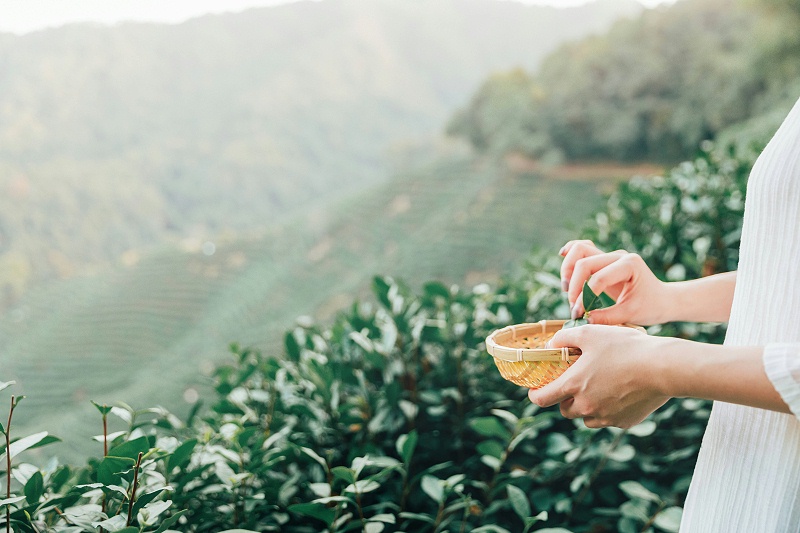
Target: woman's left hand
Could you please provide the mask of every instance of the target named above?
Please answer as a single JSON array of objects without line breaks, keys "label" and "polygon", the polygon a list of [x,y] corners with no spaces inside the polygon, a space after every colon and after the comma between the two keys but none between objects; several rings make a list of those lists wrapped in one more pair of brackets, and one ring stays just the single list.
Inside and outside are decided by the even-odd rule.
[{"label": "woman's left hand", "polygon": [[595,428],[611,426],[629,428],[643,421],[646,417],[665,403],[670,398],[658,390],[658,372],[655,364],[663,357],[661,347],[662,339],[650,336],[635,329],[616,326],[587,325],[558,331],[548,344],[553,348],[576,347],[582,349],[582,355],[558,378],[542,388],[529,390],[530,401],[544,408],[560,402],[562,414],[568,418],[583,418],[587,427]]}]

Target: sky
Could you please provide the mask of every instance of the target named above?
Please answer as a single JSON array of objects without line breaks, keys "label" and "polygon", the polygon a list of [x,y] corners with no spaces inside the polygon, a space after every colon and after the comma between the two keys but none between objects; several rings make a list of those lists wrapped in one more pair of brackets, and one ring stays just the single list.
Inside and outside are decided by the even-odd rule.
[{"label": "sky", "polygon": [[[0,31],[21,34],[74,22],[93,22],[105,24],[112,24],[124,21],[139,21],[169,23],[179,23],[191,18],[210,13],[234,12],[253,7],[267,6],[290,2],[295,0],[0,0]],[[583,3],[588,0],[514,0],[534,4],[547,4],[567,7]],[[644,4],[650,6],[674,0],[638,0]]]}]

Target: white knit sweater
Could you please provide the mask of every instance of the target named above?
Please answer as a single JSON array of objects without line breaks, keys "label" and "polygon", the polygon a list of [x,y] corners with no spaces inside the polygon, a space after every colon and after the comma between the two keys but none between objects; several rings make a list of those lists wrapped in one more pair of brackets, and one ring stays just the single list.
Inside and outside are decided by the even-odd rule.
[{"label": "white knit sweater", "polygon": [[[701,448],[684,511],[680,533],[771,533],[800,532],[800,371],[800,104],[799,100],[753,167],[748,184],[738,272],[730,321],[725,345],[764,346],[763,364],[766,374],[795,415],[790,415],[715,401]],[[745,383],[749,376],[740,376]]]}]

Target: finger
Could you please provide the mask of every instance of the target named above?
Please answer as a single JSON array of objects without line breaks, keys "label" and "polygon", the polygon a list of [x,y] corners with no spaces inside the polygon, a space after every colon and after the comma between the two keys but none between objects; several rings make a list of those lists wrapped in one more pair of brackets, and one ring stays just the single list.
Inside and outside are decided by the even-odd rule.
[{"label": "finger", "polygon": [[564,386],[563,374],[559,378],[539,389],[530,389],[528,395],[531,402],[541,407],[548,407],[564,401],[572,397],[572,394],[567,392]]},{"label": "finger", "polygon": [[548,348],[556,348],[573,347],[582,349],[586,342],[586,336],[587,332],[591,332],[592,328],[584,325],[557,331],[547,343]]},{"label": "finger", "polygon": [[583,417],[584,424],[589,428],[596,429],[607,427],[610,425],[607,421],[596,417]]},{"label": "finger", "polygon": [[[561,272],[562,287],[565,291],[570,289],[570,285],[573,271],[577,261],[585,257],[602,254],[602,252],[598,249],[589,241],[578,241],[570,247],[566,254],[561,266]],[[570,304],[574,303],[574,300],[570,300]]]},{"label": "finger", "polygon": [[575,263],[570,278],[568,278],[569,286],[568,299],[572,302],[576,302],[579,295],[583,288],[584,282],[597,273],[601,272],[605,268],[621,259],[625,255],[624,252],[610,252],[598,255],[594,255],[578,259]]},{"label": "finger", "polygon": [[624,284],[632,282],[636,273],[638,255],[624,253],[617,256],[617,260],[608,264],[606,267],[598,270],[594,273],[589,281],[589,286],[595,294],[599,294],[618,284]]},{"label": "finger", "polygon": [[576,411],[574,407],[574,398],[569,398],[559,403],[559,408],[562,415],[565,418],[571,419],[580,418],[580,415]]},{"label": "finger", "polygon": [[618,303],[606,308],[594,310],[587,314],[586,317],[590,324],[599,325],[613,325],[625,323],[630,321],[631,312],[629,302]]},{"label": "finger", "polygon": [[559,252],[559,255],[565,256],[574,245],[580,243],[592,246],[595,246],[592,240],[570,240],[563,246]]}]

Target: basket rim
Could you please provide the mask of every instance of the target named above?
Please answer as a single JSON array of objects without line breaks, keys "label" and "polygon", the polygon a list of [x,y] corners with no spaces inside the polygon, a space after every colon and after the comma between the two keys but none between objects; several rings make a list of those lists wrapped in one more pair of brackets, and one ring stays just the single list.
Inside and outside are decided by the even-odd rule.
[{"label": "basket rim", "polygon": [[527,335],[535,332],[546,333],[549,328],[561,328],[567,320],[541,320],[534,323],[526,323],[510,325],[492,332],[486,339],[486,351],[496,359],[509,362],[562,362],[573,363],[581,353],[580,349],[567,347],[561,348],[513,348],[501,345],[496,338],[510,333],[513,340],[518,335]]},{"label": "basket rim", "polygon": [[[568,320],[541,320],[533,323],[514,324],[494,331],[485,339],[486,351],[495,358],[503,361],[512,362],[556,362],[563,361],[571,364],[582,354],[581,349],[573,347],[553,348],[511,348],[498,343],[497,338],[510,333],[513,340],[518,335],[528,335],[532,333],[547,333],[548,329],[561,329]],[[645,332],[647,331],[640,326],[626,323],[618,326],[633,328]]]}]

